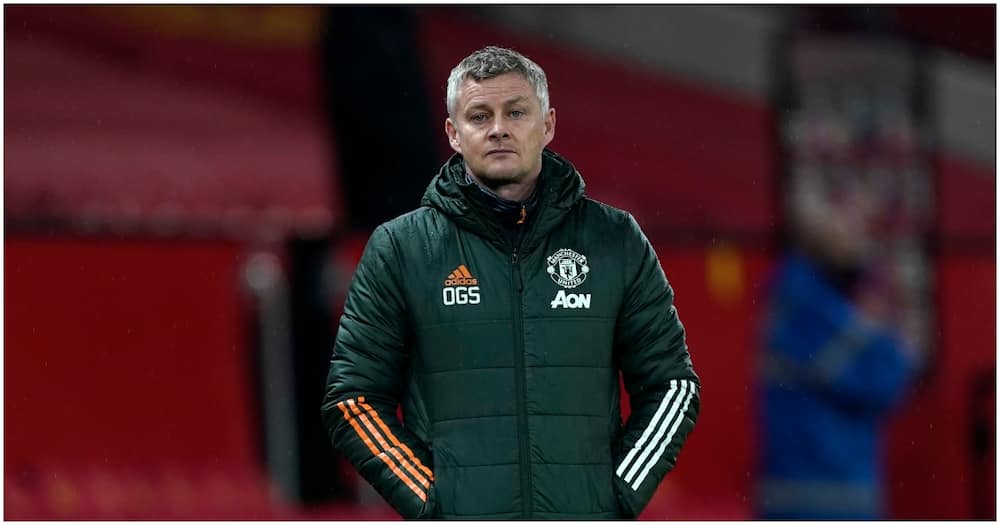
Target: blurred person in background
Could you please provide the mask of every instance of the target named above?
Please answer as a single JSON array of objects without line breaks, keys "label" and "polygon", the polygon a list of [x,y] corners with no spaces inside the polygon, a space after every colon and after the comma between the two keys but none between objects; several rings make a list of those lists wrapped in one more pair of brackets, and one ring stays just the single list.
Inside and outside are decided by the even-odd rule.
[{"label": "blurred person in background", "polygon": [[[584,180],[568,160],[545,148],[555,136],[555,110],[549,107],[546,75],[536,63],[509,49],[486,47],[461,60],[448,77],[446,134],[455,153],[433,178],[418,209],[379,226],[371,236],[350,287],[330,366],[323,411],[333,444],[347,456],[362,475],[404,518],[585,519],[634,517],[641,512],[674,462],[698,415],[700,384],[692,366],[670,286],[650,244],[631,215],[584,197]],[[619,372],[630,395],[631,415],[623,426],[619,410]],[[372,164],[373,173],[398,152],[386,151]],[[403,422],[395,416],[401,403]]]},{"label": "blurred person in background", "polygon": [[838,203],[826,201],[815,177],[795,178],[790,194],[790,221],[793,229],[792,247],[780,263],[771,286],[771,298],[764,329],[762,373],[762,452],[756,510],[761,519],[848,520],[884,518],[883,459],[882,443],[888,414],[898,406],[921,361],[914,348],[889,326],[888,283],[873,262],[874,241],[868,227],[873,205],[860,188],[844,191]]}]

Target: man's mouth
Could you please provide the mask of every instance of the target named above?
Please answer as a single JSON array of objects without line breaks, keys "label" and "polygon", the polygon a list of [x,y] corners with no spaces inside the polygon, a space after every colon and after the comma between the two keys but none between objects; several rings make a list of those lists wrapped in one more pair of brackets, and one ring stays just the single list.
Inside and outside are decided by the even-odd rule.
[{"label": "man's mouth", "polygon": [[512,154],[516,153],[512,150],[508,149],[494,149],[496,150],[492,150],[488,151],[487,156],[497,154]]}]

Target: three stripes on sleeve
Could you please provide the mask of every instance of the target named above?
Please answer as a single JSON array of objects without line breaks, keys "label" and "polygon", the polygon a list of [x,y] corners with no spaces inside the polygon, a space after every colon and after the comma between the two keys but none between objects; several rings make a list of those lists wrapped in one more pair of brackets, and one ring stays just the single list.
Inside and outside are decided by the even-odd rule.
[{"label": "three stripes on sleeve", "polygon": [[[616,475],[622,478],[634,490],[638,490],[655,464],[659,461],[674,437],[697,390],[697,385],[691,380],[670,380],[670,386],[650,421],[639,438],[616,469]],[[375,457],[379,458],[421,501],[426,501],[426,492],[434,478],[433,473],[416,457],[408,446],[398,440],[374,409],[364,401],[363,396],[337,403],[344,417]]]},{"label": "three stripes on sleeve", "polygon": [[670,386],[645,430],[616,469],[616,475],[623,479],[634,490],[638,490],[654,465],[658,462],[674,437],[697,390],[697,385],[691,380],[670,380]]},{"label": "three stripes on sleeve", "polygon": [[361,396],[339,402],[337,406],[343,414],[345,419],[359,436],[374,456],[378,458],[389,467],[390,471],[402,481],[422,501],[426,502],[427,496],[425,490],[430,487],[430,482],[434,480],[433,472],[425,466],[406,444],[399,441],[375,410]]}]

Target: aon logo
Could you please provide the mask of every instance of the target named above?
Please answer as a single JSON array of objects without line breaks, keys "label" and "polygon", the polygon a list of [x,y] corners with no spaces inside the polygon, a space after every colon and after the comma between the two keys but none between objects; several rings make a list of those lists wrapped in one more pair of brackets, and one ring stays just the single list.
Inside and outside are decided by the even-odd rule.
[{"label": "aon logo", "polygon": [[591,302],[591,293],[581,294],[572,293],[568,294],[563,290],[559,290],[553,301],[551,303],[551,308],[569,308],[573,309],[582,308],[589,309]]},{"label": "aon logo", "polygon": [[479,286],[455,286],[453,287],[445,287],[442,291],[444,305],[479,304],[480,302]]}]

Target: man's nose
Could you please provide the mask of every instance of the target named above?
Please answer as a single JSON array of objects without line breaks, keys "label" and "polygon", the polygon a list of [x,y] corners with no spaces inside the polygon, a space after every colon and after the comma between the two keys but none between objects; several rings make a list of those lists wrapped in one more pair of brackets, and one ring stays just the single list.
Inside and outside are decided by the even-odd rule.
[{"label": "man's nose", "polygon": [[490,139],[496,139],[509,138],[509,133],[504,119],[500,118],[496,118],[493,120],[493,124],[490,130]]}]

